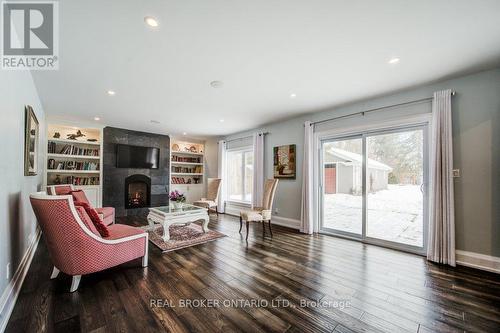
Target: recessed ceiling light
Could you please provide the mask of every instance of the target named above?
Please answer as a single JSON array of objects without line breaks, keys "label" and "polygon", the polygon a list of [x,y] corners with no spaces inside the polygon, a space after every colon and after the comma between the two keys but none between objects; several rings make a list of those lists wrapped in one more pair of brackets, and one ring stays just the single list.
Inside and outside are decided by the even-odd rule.
[{"label": "recessed ceiling light", "polygon": [[390,64],[396,64],[400,62],[400,58],[396,57],[391,58],[388,62]]},{"label": "recessed ceiling light", "polygon": [[210,82],[210,85],[214,88],[220,88],[225,84],[221,81],[219,81],[215,80],[215,81]]},{"label": "recessed ceiling light", "polygon": [[156,124],[160,124],[160,121],[156,120],[152,120],[149,122]]},{"label": "recessed ceiling light", "polygon": [[183,135],[186,136],[188,134],[185,132],[183,132]]},{"label": "recessed ceiling light", "polygon": [[144,19],[145,22],[148,26],[153,27],[155,28],[159,26],[159,24],[157,20],[153,17],[149,16],[146,16]]},{"label": "recessed ceiling light", "polygon": [[96,121],[99,121],[100,119],[100,117],[94,117],[95,122]]},{"label": "recessed ceiling light", "polygon": [[223,123],[225,120],[224,119],[220,119],[219,122]]},{"label": "recessed ceiling light", "polygon": [[295,98],[298,96],[294,93],[291,93],[290,96],[290,98]]},{"label": "recessed ceiling light", "polygon": [[108,90],[107,93],[108,95],[112,96],[116,95],[116,92],[112,90]]}]

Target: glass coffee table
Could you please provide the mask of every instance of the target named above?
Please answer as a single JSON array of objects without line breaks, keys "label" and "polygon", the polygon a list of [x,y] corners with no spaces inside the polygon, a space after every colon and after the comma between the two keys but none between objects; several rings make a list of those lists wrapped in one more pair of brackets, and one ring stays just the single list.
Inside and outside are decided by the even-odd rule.
[{"label": "glass coffee table", "polygon": [[170,240],[169,227],[174,224],[188,225],[193,222],[200,220],[203,220],[202,228],[205,233],[209,231],[208,226],[209,220],[208,209],[188,204],[183,204],[181,208],[175,208],[172,206],[165,206],[149,208],[149,212],[147,219],[150,226],[153,227],[155,223],[163,225],[163,240],[166,241]]}]

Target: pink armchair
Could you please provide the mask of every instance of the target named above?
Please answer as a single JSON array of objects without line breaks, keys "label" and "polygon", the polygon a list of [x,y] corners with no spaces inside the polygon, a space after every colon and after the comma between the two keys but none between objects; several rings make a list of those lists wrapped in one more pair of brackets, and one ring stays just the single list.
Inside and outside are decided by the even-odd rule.
[{"label": "pink armchair", "polygon": [[[105,225],[110,226],[108,225],[114,224],[115,220],[115,211],[114,207],[104,207],[100,208],[94,208],[101,217]],[[74,186],[70,184],[64,184],[62,185],[53,185],[47,186],[47,193],[50,195],[66,195],[75,190]],[[91,204],[90,203],[83,193],[85,203]]]},{"label": "pink armchair", "polygon": [[55,196],[46,195],[43,191],[29,196],[32,206],[43,233],[54,266],[51,279],[57,277],[60,271],[72,276],[71,292],[76,291],[82,275],[88,274],[104,270],[138,258],[142,258],[142,266],[146,268],[148,260],[148,234],[141,229],[119,224],[108,225],[110,235],[105,238],[101,237],[83,208],[74,206],[72,195]]}]

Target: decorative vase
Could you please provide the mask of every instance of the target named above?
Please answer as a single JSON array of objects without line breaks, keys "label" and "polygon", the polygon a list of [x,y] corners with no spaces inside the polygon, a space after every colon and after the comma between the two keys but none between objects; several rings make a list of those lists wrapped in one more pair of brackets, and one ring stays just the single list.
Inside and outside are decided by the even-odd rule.
[{"label": "decorative vase", "polygon": [[175,209],[181,209],[183,205],[183,203],[182,202],[172,201],[171,200],[172,207]]}]

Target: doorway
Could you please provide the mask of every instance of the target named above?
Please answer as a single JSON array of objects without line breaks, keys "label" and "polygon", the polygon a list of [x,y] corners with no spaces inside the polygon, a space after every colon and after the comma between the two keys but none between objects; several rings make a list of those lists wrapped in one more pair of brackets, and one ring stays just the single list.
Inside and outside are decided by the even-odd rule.
[{"label": "doorway", "polygon": [[428,153],[427,124],[423,125],[400,127],[374,131],[365,131],[345,136],[329,138],[321,141],[320,150],[320,206],[320,232],[357,239],[361,241],[417,253],[424,253],[426,234],[428,202],[427,188],[428,180]]}]

